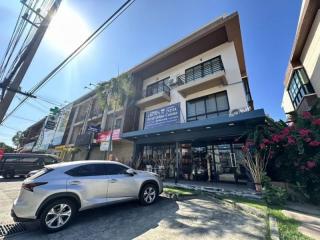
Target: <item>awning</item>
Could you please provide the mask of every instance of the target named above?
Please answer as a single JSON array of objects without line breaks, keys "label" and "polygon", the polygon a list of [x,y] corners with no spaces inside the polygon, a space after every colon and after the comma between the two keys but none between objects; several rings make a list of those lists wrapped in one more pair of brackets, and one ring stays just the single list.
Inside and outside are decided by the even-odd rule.
[{"label": "awning", "polygon": [[220,116],[213,118],[209,118],[202,120],[182,123],[161,127],[124,133],[120,136],[122,138],[134,141],[139,144],[166,143],[180,141],[178,142],[201,140],[206,141],[211,140],[230,139],[241,135],[258,124],[263,124],[265,120],[266,116],[263,109],[259,109],[248,112],[244,112],[233,116]]}]

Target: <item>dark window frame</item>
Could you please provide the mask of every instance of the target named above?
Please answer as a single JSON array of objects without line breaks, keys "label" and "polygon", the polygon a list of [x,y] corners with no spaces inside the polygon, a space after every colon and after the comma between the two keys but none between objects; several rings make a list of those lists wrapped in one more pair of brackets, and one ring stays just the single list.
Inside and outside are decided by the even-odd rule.
[{"label": "dark window frame", "polygon": [[[187,101],[186,104],[187,122],[200,120],[204,118],[201,117],[208,118],[212,117],[208,115],[215,115],[216,113],[216,116],[224,115],[224,113],[229,112],[230,108],[228,96],[226,89],[225,91],[223,91],[208,95],[194,99]],[[188,103],[194,102],[198,102],[199,101],[204,101],[205,112],[200,114],[197,114],[190,116],[189,115]],[[227,109],[219,110],[217,102],[217,95],[221,94],[224,93],[226,97],[227,101],[228,107]],[[209,97],[213,97],[214,95],[216,107],[216,111],[207,112],[207,99],[208,101]]]},{"label": "dark window frame", "polygon": [[302,101],[304,97],[304,96],[315,92],[312,86],[308,76],[304,68],[297,68],[299,69],[294,69],[287,89],[289,95],[292,103],[295,109],[299,106]]}]

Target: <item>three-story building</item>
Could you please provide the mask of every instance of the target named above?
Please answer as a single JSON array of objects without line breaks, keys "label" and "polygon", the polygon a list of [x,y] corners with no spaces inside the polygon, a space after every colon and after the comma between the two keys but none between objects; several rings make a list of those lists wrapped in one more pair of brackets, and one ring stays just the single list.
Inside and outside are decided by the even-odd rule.
[{"label": "three-story building", "polygon": [[122,137],[134,142],[134,163],[136,167],[156,171],[168,178],[210,181],[216,180],[225,181],[237,181],[246,180],[246,173],[240,163],[242,142],[241,136],[248,130],[259,124],[264,124],[265,115],[263,110],[254,110],[245,63],[240,28],[239,17],[236,12],[230,15],[222,17],[200,29],[140,64],[129,71],[132,75],[136,92],[135,96],[126,107]]}]

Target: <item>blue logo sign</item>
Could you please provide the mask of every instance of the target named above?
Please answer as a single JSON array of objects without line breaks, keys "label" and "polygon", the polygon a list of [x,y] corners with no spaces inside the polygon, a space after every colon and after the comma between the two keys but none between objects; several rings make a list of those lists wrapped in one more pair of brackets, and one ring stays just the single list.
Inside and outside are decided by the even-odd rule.
[{"label": "blue logo sign", "polygon": [[89,126],[88,126],[87,130],[88,132],[92,132],[95,133],[100,132],[100,127],[98,126],[91,125]]},{"label": "blue logo sign", "polygon": [[146,112],[145,114],[144,129],[156,128],[157,127],[165,126],[177,123],[180,123],[180,103],[176,103],[165,107],[150,111]]}]

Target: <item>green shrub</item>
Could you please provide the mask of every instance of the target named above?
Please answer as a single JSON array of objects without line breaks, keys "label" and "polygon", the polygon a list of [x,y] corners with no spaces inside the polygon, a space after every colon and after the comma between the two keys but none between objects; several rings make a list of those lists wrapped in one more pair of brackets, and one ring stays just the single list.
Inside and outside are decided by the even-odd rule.
[{"label": "green shrub", "polygon": [[263,186],[262,197],[266,202],[269,205],[281,206],[285,205],[286,201],[288,197],[286,190],[280,187],[274,186],[272,185],[269,177],[265,176],[264,175],[262,184]]}]

